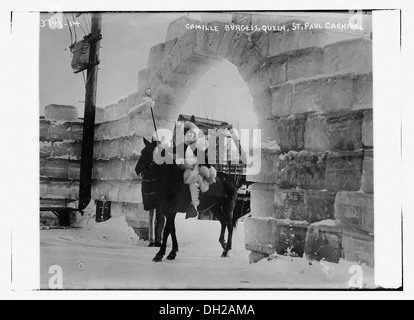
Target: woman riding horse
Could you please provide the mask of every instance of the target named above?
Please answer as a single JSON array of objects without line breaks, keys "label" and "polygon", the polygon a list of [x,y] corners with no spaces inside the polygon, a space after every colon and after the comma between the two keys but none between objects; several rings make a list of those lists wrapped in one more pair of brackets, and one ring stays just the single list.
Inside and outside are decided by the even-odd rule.
[{"label": "woman riding horse", "polygon": [[[158,207],[164,214],[167,219],[163,234],[163,241],[160,250],[152,260],[157,262],[161,261],[166,251],[167,241],[170,234],[172,238],[172,250],[167,259],[172,260],[176,257],[178,250],[178,244],[176,236],[175,223],[175,217],[178,212],[185,212],[192,203],[189,188],[184,182],[183,170],[179,168],[173,159],[174,157],[172,150],[157,148],[159,143],[155,141],[150,142],[144,139],[145,146],[141,153],[136,170],[139,175],[143,172],[149,170],[158,184]],[[233,215],[237,194],[237,187],[235,181],[228,175],[220,173],[217,176],[217,182],[211,185],[208,197],[201,195],[200,200],[199,210],[211,210],[221,223],[221,231],[219,241],[223,249],[222,257],[228,257],[228,253],[232,247],[232,239],[233,229],[236,225],[238,217]],[[157,154],[163,153],[163,159],[169,158],[169,160],[161,164],[154,162],[154,153]],[[226,243],[224,238],[226,227],[228,231],[228,239]]]},{"label": "woman riding horse", "polygon": [[[188,121],[184,123],[184,144],[183,142],[184,158],[176,159],[176,164],[182,169],[184,170],[183,176],[185,185],[186,183],[189,187],[191,198],[191,204],[187,209],[187,213],[186,218],[190,218],[197,217],[198,211],[198,207],[200,203],[199,196],[200,190],[203,194],[208,191],[210,185],[216,182],[217,172],[208,162],[208,142],[204,137],[203,132],[192,122]],[[204,152],[204,156],[202,159],[201,164],[198,160],[198,152]],[[179,146],[175,148],[175,153],[179,150]]]}]

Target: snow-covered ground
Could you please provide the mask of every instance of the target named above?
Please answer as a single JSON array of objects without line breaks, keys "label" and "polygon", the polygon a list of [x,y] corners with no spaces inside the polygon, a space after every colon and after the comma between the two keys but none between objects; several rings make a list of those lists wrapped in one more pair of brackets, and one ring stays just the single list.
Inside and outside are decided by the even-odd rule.
[{"label": "snow-covered ground", "polygon": [[[354,271],[352,268],[355,264],[343,261],[338,264],[323,262],[310,262],[303,258],[296,258],[274,255],[255,264],[249,264],[249,252],[244,249],[244,223],[240,222],[233,238],[233,249],[230,253],[230,258],[221,258],[222,249],[218,242],[220,224],[216,221],[201,221],[194,219],[184,220],[184,214],[178,214],[176,220],[177,236],[180,250],[175,261],[151,262],[159,248],[149,248],[147,241],[140,241],[122,217],[113,218],[106,222],[98,224],[91,219],[85,223],[83,228],[62,230],[42,230],[40,234],[41,250],[41,289],[49,289],[49,268],[54,265],[61,266],[63,273],[63,289],[270,289],[293,288],[307,289],[312,288],[349,288],[349,283]],[[374,270],[363,266],[363,281],[366,288],[374,288]],[[169,244],[167,254],[171,249]]]}]

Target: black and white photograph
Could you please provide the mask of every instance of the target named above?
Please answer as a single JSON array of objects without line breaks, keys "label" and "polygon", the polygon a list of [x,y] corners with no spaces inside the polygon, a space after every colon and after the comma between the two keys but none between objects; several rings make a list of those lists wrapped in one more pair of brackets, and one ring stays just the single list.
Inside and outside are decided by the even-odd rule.
[{"label": "black and white photograph", "polygon": [[[377,39],[385,35],[373,26],[378,19],[374,9],[354,8],[308,10],[166,10],[162,11],[98,10],[66,10],[57,6],[36,13],[38,40],[38,81],[34,89],[39,95],[31,114],[37,114],[32,147],[37,155],[33,164],[38,207],[30,208],[31,221],[36,221],[34,236],[26,239],[39,247],[33,254],[38,284],[36,291],[108,291],[187,292],[220,291],[337,290],[354,291],[401,290],[402,281],[388,287],[378,280],[384,274],[377,265],[401,266],[393,276],[402,275],[401,258],[402,250],[402,211],[399,199],[387,209],[379,203],[384,200],[384,187],[377,175],[392,169],[384,167],[384,149],[402,152],[399,145],[390,146],[375,134],[390,129],[397,137],[402,128],[383,128],[384,100],[375,97],[382,78],[378,58],[374,54]],[[238,314],[254,313],[253,306],[244,305],[232,310]],[[159,314],[175,314],[177,310],[167,305]],[[11,231],[15,240],[18,217],[14,217]],[[11,29],[20,15],[11,14]],[[394,100],[397,119],[401,101]]]},{"label": "black and white photograph", "polygon": [[[40,14],[40,231],[41,289],[49,289],[58,286],[69,289],[232,289],[325,288],[374,288],[374,244],[373,167],[372,30],[370,13],[290,12],[242,13],[83,13]],[[58,279],[60,268],[68,271],[63,279]]]}]

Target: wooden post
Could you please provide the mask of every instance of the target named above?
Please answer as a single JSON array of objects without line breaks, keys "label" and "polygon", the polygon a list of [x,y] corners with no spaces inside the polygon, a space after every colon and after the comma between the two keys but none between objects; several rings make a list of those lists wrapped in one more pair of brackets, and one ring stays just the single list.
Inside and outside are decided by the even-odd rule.
[{"label": "wooden post", "polygon": [[83,127],[83,135],[81,159],[80,178],[79,201],[78,211],[81,211],[89,205],[91,198],[92,175],[94,136],[95,117],[96,103],[97,81],[99,58],[99,54],[101,34],[102,13],[93,13],[92,17],[91,26],[90,58],[91,66],[87,69],[84,118]]}]

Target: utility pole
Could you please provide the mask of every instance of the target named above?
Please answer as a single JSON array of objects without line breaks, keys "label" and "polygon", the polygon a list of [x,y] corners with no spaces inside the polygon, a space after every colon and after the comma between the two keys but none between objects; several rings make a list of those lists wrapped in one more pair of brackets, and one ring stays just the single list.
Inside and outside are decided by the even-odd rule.
[{"label": "utility pole", "polygon": [[84,116],[83,129],[83,135],[81,159],[80,178],[79,201],[78,211],[81,211],[87,207],[91,199],[92,176],[93,158],[94,133],[96,106],[97,78],[98,72],[100,41],[102,37],[101,33],[102,15],[101,13],[92,13],[91,32],[86,38],[88,38],[90,45],[90,65],[87,70]]}]

